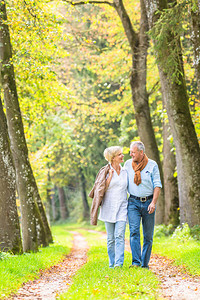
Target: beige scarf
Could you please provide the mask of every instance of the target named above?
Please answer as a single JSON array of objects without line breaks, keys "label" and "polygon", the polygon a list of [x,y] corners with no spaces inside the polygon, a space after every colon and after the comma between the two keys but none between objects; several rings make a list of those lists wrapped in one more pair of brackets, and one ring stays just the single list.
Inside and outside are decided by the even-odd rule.
[{"label": "beige scarf", "polygon": [[138,185],[141,183],[141,174],[140,172],[144,169],[148,162],[148,158],[145,153],[144,156],[142,160],[137,164],[136,162],[132,161],[132,166],[134,171],[135,171],[134,182],[137,186]]}]

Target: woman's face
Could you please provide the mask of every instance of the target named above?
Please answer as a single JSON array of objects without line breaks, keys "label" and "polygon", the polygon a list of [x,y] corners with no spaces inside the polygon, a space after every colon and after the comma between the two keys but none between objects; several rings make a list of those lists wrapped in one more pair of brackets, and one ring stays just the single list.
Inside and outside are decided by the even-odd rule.
[{"label": "woman's face", "polygon": [[120,163],[124,162],[124,158],[123,160],[124,156],[121,150],[113,159],[112,162]]}]

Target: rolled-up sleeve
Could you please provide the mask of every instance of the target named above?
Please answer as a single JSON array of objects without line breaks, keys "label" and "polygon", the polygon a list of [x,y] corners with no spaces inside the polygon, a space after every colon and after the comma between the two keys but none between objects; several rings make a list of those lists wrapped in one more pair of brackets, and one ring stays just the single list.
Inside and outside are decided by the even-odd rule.
[{"label": "rolled-up sleeve", "polygon": [[152,174],[153,184],[153,188],[158,187],[162,188],[162,184],[161,182],[159,169],[157,164],[155,164],[155,167],[154,165]]}]

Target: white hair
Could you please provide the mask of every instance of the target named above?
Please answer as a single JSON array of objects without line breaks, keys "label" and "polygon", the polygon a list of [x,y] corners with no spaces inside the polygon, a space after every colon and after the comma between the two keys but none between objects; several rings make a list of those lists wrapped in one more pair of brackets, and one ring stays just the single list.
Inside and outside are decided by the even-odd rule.
[{"label": "white hair", "polygon": [[140,152],[142,150],[144,154],[145,152],[145,148],[144,144],[140,141],[133,141],[130,145],[130,149],[132,149],[135,145]]}]

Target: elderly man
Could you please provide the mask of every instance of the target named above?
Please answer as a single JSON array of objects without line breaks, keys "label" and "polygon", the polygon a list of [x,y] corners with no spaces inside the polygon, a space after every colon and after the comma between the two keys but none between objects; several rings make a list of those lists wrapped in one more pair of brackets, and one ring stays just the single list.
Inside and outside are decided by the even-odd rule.
[{"label": "elderly man", "polygon": [[[132,254],[132,265],[129,267],[135,267],[140,266],[148,269],[148,264],[150,259],[152,247],[154,226],[155,222],[155,213],[156,205],[162,186],[158,166],[156,162],[148,158],[145,153],[145,148],[143,142],[137,141],[130,144],[130,155],[133,159],[126,160],[125,167],[128,173],[128,191],[130,195],[128,201],[128,215],[130,234],[130,243]],[[140,233],[140,222],[142,219],[143,233],[143,248],[141,254]]]}]

